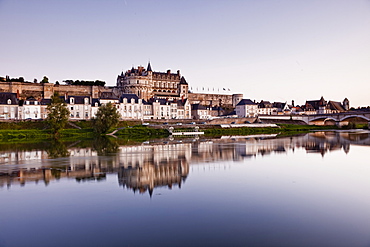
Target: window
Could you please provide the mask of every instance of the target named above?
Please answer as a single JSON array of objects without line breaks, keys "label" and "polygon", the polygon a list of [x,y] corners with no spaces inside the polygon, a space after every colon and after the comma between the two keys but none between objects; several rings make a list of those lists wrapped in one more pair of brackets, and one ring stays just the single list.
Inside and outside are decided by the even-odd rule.
[{"label": "window", "polygon": [[71,111],[72,110],[75,108],[71,107]]}]

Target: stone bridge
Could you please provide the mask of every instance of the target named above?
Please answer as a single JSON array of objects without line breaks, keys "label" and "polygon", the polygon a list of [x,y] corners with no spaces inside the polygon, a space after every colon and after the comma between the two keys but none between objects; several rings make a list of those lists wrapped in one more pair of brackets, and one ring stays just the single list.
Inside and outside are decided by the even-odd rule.
[{"label": "stone bridge", "polygon": [[310,125],[334,125],[341,126],[346,125],[350,122],[367,122],[370,128],[370,112],[344,112],[346,113],[325,114],[303,115],[259,115],[259,120],[289,120],[302,121]]}]

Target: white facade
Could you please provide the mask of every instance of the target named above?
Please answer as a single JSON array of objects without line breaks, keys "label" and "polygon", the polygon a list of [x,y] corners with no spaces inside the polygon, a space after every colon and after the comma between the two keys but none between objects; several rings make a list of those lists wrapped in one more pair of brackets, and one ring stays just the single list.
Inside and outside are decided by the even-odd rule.
[{"label": "white facade", "polygon": [[30,119],[34,120],[38,119],[42,119],[41,108],[41,103],[34,99],[28,99],[30,100],[25,100],[23,103],[23,105],[18,107],[18,119],[23,120]]},{"label": "white facade", "polygon": [[243,100],[239,102],[236,106],[235,110],[238,117],[254,117],[258,116],[258,104],[257,104],[252,101],[248,99],[243,99]]}]

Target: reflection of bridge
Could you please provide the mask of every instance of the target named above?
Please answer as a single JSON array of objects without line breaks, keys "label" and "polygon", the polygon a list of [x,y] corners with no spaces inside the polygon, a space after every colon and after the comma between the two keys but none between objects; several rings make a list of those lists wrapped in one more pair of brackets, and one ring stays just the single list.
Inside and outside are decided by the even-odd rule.
[{"label": "reflection of bridge", "polygon": [[346,125],[350,122],[354,120],[362,120],[363,122],[367,122],[370,127],[370,112],[344,112],[346,113],[326,114],[303,115],[259,115],[259,119],[264,120],[291,120],[302,121],[307,124],[326,125],[334,125],[341,126]]}]

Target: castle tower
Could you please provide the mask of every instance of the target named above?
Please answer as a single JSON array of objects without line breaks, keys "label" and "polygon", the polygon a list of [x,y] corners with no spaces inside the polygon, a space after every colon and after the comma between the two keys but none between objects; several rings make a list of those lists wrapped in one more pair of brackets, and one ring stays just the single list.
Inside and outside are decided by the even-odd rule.
[{"label": "castle tower", "polygon": [[[188,84],[183,76],[182,76],[180,80],[179,86],[179,90],[180,98],[184,98],[184,99],[188,98]],[[178,73],[179,75],[179,70]]]},{"label": "castle tower", "polygon": [[349,101],[346,97],[343,101],[343,106],[346,111],[348,111],[350,108]]},{"label": "castle tower", "polygon": [[232,97],[232,106],[235,108],[238,103],[243,99],[243,94],[233,94]]}]

